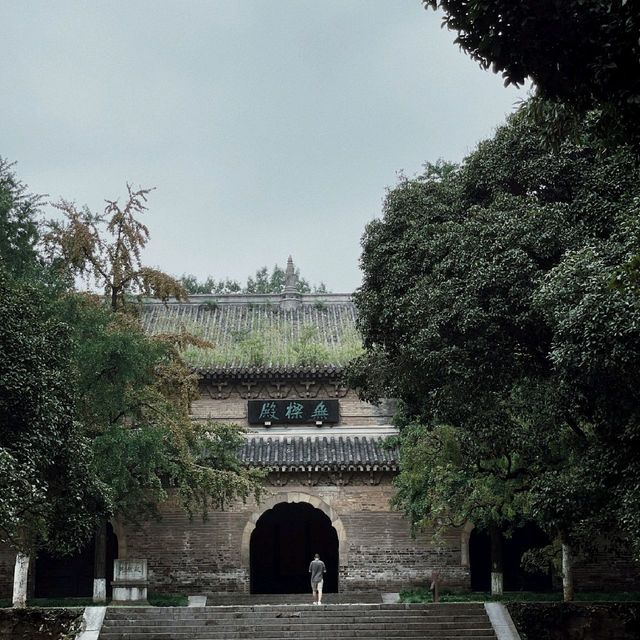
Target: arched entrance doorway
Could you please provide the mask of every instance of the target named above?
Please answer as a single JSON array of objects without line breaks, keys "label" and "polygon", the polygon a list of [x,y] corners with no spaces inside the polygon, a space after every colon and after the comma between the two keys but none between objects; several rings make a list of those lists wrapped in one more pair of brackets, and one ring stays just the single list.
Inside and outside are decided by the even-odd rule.
[{"label": "arched entrance doorway", "polygon": [[[54,556],[43,551],[38,554],[35,564],[35,585],[34,594],[36,598],[84,597],[91,597],[93,593],[93,587],[95,556],[95,544],[93,539],[85,547],[75,554],[68,556]],[[118,542],[111,525],[107,523],[106,554],[107,597],[111,597],[111,578],[113,574],[114,559],[118,558]]]},{"label": "arched entrance doorway", "polygon": [[259,518],[251,535],[250,546],[250,581],[251,593],[306,593],[310,591],[308,567],[315,553],[319,553],[326,566],[327,570],[324,581],[324,592],[338,592],[339,543],[337,533],[328,516],[320,510],[305,502],[298,503],[279,503],[267,511]]}]

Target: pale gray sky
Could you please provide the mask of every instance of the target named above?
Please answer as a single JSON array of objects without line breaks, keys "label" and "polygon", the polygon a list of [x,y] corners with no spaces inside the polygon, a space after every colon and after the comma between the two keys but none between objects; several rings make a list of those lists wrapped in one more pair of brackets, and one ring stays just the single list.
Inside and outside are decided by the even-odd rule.
[{"label": "pale gray sky", "polygon": [[17,173],[34,190],[102,209],[104,199],[125,194],[125,183],[155,187],[147,220],[152,236],[144,261],[177,275],[185,272],[243,279],[262,265],[285,264],[289,252],[310,282],[324,281],[332,291],[350,291],[359,285],[360,239],[366,222],[380,215],[385,188],[394,184],[399,170],[410,176],[420,171],[422,163],[440,158],[460,160],[499,125],[525,92],[503,88],[501,78],[480,69],[452,44],[453,34],[440,28],[441,16],[424,10],[419,0],[131,0],[73,1],[1,0],[2,34],[0,41],[0,155],[17,162]]}]

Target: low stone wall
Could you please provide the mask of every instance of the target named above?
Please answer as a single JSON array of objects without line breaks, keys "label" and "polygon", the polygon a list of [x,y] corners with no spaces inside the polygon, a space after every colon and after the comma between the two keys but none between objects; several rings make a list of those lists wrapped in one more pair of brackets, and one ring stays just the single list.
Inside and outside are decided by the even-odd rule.
[{"label": "low stone wall", "polygon": [[0,609],[0,640],[72,640],[80,629],[82,622],[83,609],[43,608],[16,609]]},{"label": "low stone wall", "polygon": [[507,607],[517,628],[522,640],[637,640],[640,636],[640,603],[509,603]]}]

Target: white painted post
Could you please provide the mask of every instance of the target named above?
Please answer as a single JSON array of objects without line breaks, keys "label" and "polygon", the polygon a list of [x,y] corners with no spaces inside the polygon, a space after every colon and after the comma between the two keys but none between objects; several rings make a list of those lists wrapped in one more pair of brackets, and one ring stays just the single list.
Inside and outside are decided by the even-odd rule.
[{"label": "white painted post", "polygon": [[491,595],[496,596],[503,595],[503,572],[491,572]]},{"label": "white painted post", "polygon": [[106,573],[106,555],[107,533],[106,523],[101,523],[96,530],[94,537],[95,542],[94,559],[93,603],[106,603],[106,590],[107,586]]},{"label": "white painted post", "polygon": [[503,564],[502,541],[502,534],[500,530],[497,526],[490,527],[491,551],[491,596],[501,596],[503,593]]},{"label": "white painted post", "polygon": [[107,596],[106,591],[107,583],[106,578],[94,578],[93,585],[93,603],[101,603],[106,602]]},{"label": "white painted post", "polygon": [[26,608],[29,561],[30,559],[28,555],[18,552],[16,556],[14,571],[13,594],[12,605],[16,608]]}]

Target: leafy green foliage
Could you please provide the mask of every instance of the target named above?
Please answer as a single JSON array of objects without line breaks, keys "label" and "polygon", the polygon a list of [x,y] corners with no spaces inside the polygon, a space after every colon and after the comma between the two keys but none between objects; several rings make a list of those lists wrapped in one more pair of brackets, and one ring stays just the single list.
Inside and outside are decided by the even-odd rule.
[{"label": "leafy green foliage", "polygon": [[243,288],[239,282],[228,278],[219,281],[209,275],[204,281],[199,281],[196,276],[189,274],[183,274],[179,280],[185,290],[189,295],[198,294],[222,294],[243,293]]},{"label": "leafy green foliage", "polygon": [[506,84],[521,85],[527,78],[533,82],[542,101],[535,106],[557,122],[576,120],[576,113],[583,115],[589,110],[598,109],[601,128],[619,140],[638,145],[640,140],[640,9],[637,3],[624,0],[555,0],[514,2],[509,0],[422,0],[427,7],[440,8],[445,12],[444,25],[457,32],[456,43],[484,67],[502,73]]},{"label": "leafy green foliage", "polygon": [[[560,638],[595,640],[602,638],[620,638],[620,640],[634,640],[640,633],[640,605],[637,601],[638,594],[614,594],[607,598],[580,598],[583,604],[519,602],[514,601],[507,605],[522,640],[553,640]],[[636,602],[630,602],[626,595],[635,596]]]},{"label": "leafy green foliage", "polygon": [[183,595],[155,594],[151,593],[148,597],[148,601],[151,606],[166,607],[184,607],[188,605],[188,596]]},{"label": "leafy green foliage", "polygon": [[90,442],[83,435],[74,408],[74,391],[70,357],[71,343],[68,328],[52,314],[50,300],[41,287],[14,282],[0,271],[0,540],[8,542],[16,549],[28,553],[38,548],[45,548],[55,553],[71,552],[83,545],[93,533],[97,521],[110,512],[107,487],[95,476]]},{"label": "leafy green foliage", "polygon": [[581,140],[567,139],[554,151],[546,143],[546,134],[523,109],[458,167],[444,163],[428,165],[424,175],[414,180],[403,179],[387,196],[383,218],[368,225],[363,242],[364,283],[356,298],[366,351],[351,367],[351,380],[368,400],[394,396],[403,400],[403,460],[398,501],[416,523],[473,520],[485,524],[535,519],[550,533],[583,545],[602,530],[621,529],[640,553],[638,494],[638,370],[633,364],[640,356],[640,302],[631,288],[612,288],[609,283],[639,249],[639,176],[634,154],[624,147],[605,154],[598,148],[597,127],[588,117],[583,124]]},{"label": "leafy green foliage", "polygon": [[[209,347],[209,343],[181,329],[175,333],[150,336],[144,333],[138,317],[138,308],[128,303],[132,295],[150,295],[162,299],[185,297],[184,289],[177,281],[162,272],[142,266],[141,254],[149,239],[148,228],[138,220],[145,211],[149,190],[134,191],[128,185],[128,200],[122,207],[115,201],[108,201],[103,215],[95,215],[64,200],[56,205],[64,215],[64,222],[50,222],[45,244],[52,261],[76,275],[91,274],[104,291],[108,306],[99,297],[70,295],[58,300],[59,312],[74,329],[74,348],[72,352],[79,391],[79,413],[87,433],[92,437],[96,471],[112,491],[115,515],[134,523],[158,514],[157,504],[167,498],[167,489],[174,488],[179,492],[188,511],[199,510],[204,516],[211,505],[218,507],[236,498],[245,499],[251,494],[260,495],[262,473],[240,467],[235,458],[242,432],[235,427],[236,439],[229,437],[227,428],[219,425],[195,425],[189,417],[190,402],[197,396],[197,377],[182,357],[185,349]],[[223,445],[231,448],[222,453]]]},{"label": "leafy green foliage", "polygon": [[[112,311],[98,299],[74,294],[60,299],[57,304],[58,312],[74,329],[74,343],[71,352],[79,395],[77,407],[85,431],[92,439],[96,473],[110,487],[116,516],[135,523],[158,515],[157,505],[167,498],[167,490],[173,487],[182,494],[185,509],[205,513],[209,507],[228,503],[234,496],[243,499],[260,491],[260,474],[240,467],[235,458],[239,440],[228,437],[227,428],[216,425],[201,426],[192,422],[189,415],[190,403],[197,395],[197,378],[181,357],[186,345],[205,344],[189,334],[165,334],[151,337],[144,333],[136,316]],[[217,453],[208,457],[209,468],[202,462],[203,452],[216,447]],[[236,438],[242,438],[241,429],[234,427]],[[221,443],[230,448],[222,456]]]},{"label": "leafy green foliage", "polygon": [[71,294],[58,301],[59,314],[74,330],[74,359],[79,407],[83,423],[89,435],[99,435],[110,426],[118,423],[126,416],[139,415],[143,404],[150,402],[156,380],[156,368],[167,353],[167,346],[159,341],[152,341],[145,335],[136,319],[122,314],[114,314],[97,299]]},{"label": "leafy green foliage", "polygon": [[[275,294],[284,292],[285,280],[285,270],[276,264],[270,272],[266,266],[257,270],[254,276],[249,276],[244,287],[238,281],[229,279],[217,280],[210,276],[201,282],[194,275],[185,274],[179,280],[188,294],[231,294],[235,293],[256,294]],[[296,268],[297,284],[298,293],[328,293],[325,283],[312,287],[306,279],[300,277],[299,270]]]},{"label": "leafy green foliage", "polygon": [[82,610],[67,608],[30,608],[24,609],[16,609],[0,611],[0,637],[11,638],[15,640],[73,640],[83,628]]},{"label": "leafy green foliage", "polygon": [[159,270],[142,266],[142,252],[149,239],[149,230],[138,218],[147,210],[146,202],[151,189],[134,189],[127,184],[128,198],[122,207],[117,200],[107,200],[103,214],[94,214],[87,207],[79,208],[72,202],[63,200],[53,205],[62,213],[63,220],[50,220],[48,233],[44,237],[44,243],[50,260],[66,269],[74,276],[93,277],[98,285],[102,287],[114,311],[124,309],[131,296],[152,296],[162,300],[171,298],[186,299],[186,293],[178,281]]},{"label": "leafy green foliage", "polygon": [[13,164],[0,157],[0,267],[14,275],[23,275],[32,269],[36,262],[36,250],[35,246],[38,239],[38,230],[36,217],[39,211],[40,197],[29,193],[26,186],[15,175],[13,171]]},{"label": "leafy green foliage", "polygon": [[[414,527],[435,527],[437,535],[443,527],[460,526],[471,520],[476,526],[487,530],[494,526],[507,530],[522,523],[527,512],[528,492],[527,474],[523,473],[523,460],[517,456],[492,454],[475,435],[451,426],[441,426],[436,429],[429,429],[419,423],[403,426],[401,454],[401,473],[396,483],[398,489],[393,503],[406,510]],[[481,451],[487,451],[482,458]]]}]

